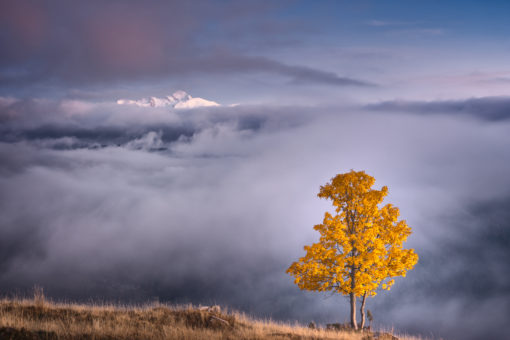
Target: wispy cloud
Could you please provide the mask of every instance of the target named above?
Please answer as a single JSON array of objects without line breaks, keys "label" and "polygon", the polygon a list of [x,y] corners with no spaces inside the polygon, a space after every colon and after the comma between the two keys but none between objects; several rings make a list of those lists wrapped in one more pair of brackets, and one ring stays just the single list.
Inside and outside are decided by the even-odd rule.
[{"label": "wispy cloud", "polygon": [[367,25],[376,28],[384,28],[386,32],[391,34],[410,35],[442,35],[446,33],[446,31],[444,28],[434,27],[428,27],[426,22],[417,21],[413,22],[397,21],[373,20],[363,22]]},{"label": "wispy cloud", "polygon": [[467,115],[481,120],[492,121],[501,121],[510,119],[510,97],[484,97],[480,98],[473,98],[462,100],[428,101],[390,101],[369,105],[366,107],[371,110],[407,113],[430,114],[455,115]]},{"label": "wispy cloud", "polygon": [[382,27],[401,26],[406,26],[419,24],[419,22],[410,22],[396,21],[376,20],[370,20],[364,22],[366,25],[376,27]]}]

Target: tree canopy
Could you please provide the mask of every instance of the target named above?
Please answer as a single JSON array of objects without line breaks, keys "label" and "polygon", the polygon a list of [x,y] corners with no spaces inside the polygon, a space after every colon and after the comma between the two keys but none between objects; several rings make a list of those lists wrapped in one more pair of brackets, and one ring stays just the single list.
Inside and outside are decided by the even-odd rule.
[{"label": "tree canopy", "polygon": [[389,290],[394,283],[394,277],[406,276],[406,272],[414,267],[418,260],[418,256],[413,249],[404,249],[403,244],[411,233],[411,229],[404,220],[399,220],[399,209],[391,204],[379,207],[389,190],[385,185],[380,190],[372,189],[375,179],[363,171],[353,171],[336,175],[330,182],[320,188],[318,197],[331,200],[336,213],[326,212],[322,223],[313,226],[320,234],[319,242],[304,247],[306,254],[288,268],[287,272],[295,278],[295,282],[301,289],[316,291],[331,291],[351,296],[351,325],[357,330],[355,310],[356,298],[362,297],[362,326],[364,323],[364,305],[367,296],[375,296],[379,288]]}]

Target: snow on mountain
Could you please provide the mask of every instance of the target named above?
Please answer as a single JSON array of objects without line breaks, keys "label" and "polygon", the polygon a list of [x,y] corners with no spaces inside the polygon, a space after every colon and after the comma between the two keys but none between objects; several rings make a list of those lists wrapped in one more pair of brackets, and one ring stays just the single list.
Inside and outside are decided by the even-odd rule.
[{"label": "snow on mountain", "polygon": [[123,99],[117,100],[117,104],[122,105],[135,105],[141,107],[165,107],[169,106],[178,109],[189,109],[201,107],[216,106],[221,106],[218,103],[201,98],[197,97],[195,98],[190,95],[184,91],[181,90],[163,98],[153,97],[147,98],[143,98],[139,100]]}]

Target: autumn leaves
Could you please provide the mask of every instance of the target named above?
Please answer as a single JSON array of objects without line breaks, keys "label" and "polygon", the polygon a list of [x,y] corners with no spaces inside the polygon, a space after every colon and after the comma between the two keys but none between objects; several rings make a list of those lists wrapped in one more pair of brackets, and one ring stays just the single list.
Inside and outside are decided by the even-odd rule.
[{"label": "autumn leaves", "polygon": [[367,296],[375,296],[379,288],[389,290],[394,282],[393,277],[403,276],[418,262],[418,256],[413,249],[404,249],[403,244],[411,233],[411,229],[404,220],[398,220],[400,209],[390,204],[379,206],[389,191],[385,185],[380,190],[372,189],[375,179],[363,171],[357,172],[352,170],[347,173],[337,175],[328,183],[320,188],[318,197],[330,199],[335,209],[335,215],[326,212],[322,223],[314,227],[320,234],[319,242],[304,247],[306,254],[288,268],[287,272],[295,278],[295,282],[301,289],[317,291],[332,291],[351,296],[351,323],[353,328],[357,329],[355,310],[357,297],[362,297],[362,324],[363,326],[365,300]]}]

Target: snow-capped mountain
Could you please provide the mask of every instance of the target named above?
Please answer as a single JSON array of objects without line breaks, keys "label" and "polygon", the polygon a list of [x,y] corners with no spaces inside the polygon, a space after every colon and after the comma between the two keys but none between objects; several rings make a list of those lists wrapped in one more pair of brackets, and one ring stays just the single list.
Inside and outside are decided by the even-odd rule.
[{"label": "snow-capped mountain", "polygon": [[121,99],[117,100],[117,104],[122,105],[135,105],[141,107],[165,107],[169,106],[176,109],[188,109],[200,107],[215,106],[221,106],[218,103],[201,98],[197,97],[195,98],[190,95],[184,91],[181,90],[163,98],[153,97],[147,98],[143,98],[139,100]]}]

